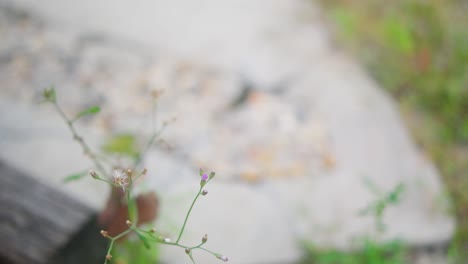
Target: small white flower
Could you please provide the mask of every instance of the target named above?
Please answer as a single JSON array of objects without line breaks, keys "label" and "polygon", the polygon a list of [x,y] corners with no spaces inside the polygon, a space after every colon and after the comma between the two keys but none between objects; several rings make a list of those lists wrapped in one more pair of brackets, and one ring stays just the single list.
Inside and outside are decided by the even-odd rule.
[{"label": "small white flower", "polygon": [[123,191],[125,191],[125,187],[127,187],[129,183],[129,176],[127,172],[125,170],[121,169],[115,169],[112,174],[113,180],[114,183],[122,187]]}]

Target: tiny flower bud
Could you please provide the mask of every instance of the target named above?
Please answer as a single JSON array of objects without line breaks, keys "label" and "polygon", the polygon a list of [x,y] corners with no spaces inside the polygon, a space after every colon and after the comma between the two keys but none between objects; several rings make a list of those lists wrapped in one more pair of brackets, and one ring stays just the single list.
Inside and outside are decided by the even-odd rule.
[{"label": "tiny flower bud", "polygon": [[209,176],[209,180],[212,180],[210,179],[214,178],[215,174],[215,172],[211,172]]},{"label": "tiny flower bud", "polygon": [[228,260],[228,257],[225,256],[220,254],[217,254],[216,257],[221,260],[225,262],[229,261]]},{"label": "tiny flower bud", "polygon": [[132,176],[132,171],[129,167],[129,169],[127,169],[127,174],[130,176]]},{"label": "tiny flower bud", "polygon": [[107,254],[106,257],[107,260],[111,260],[112,259],[112,255],[111,254]]},{"label": "tiny flower bud", "polygon": [[89,172],[90,176],[94,178],[94,179],[98,179],[99,177],[95,171],[94,170],[90,170]]},{"label": "tiny flower bud", "polygon": [[186,248],[185,251],[185,253],[190,255],[191,253],[191,249],[190,248]]},{"label": "tiny flower bud", "polygon": [[151,228],[149,232],[154,233],[157,231],[155,230],[157,229],[153,228],[152,229]]},{"label": "tiny flower bud", "polygon": [[56,102],[56,93],[54,87],[49,87],[51,88],[46,88],[43,92],[43,96],[46,101],[52,102]]},{"label": "tiny flower bud", "polygon": [[101,230],[100,233],[103,237],[108,237],[108,232],[104,230]]},{"label": "tiny flower bud", "polygon": [[202,181],[207,181],[208,180],[208,176],[205,172],[202,176]]},{"label": "tiny flower bud", "polygon": [[206,243],[208,238],[207,234],[205,234],[202,239],[202,243]]},{"label": "tiny flower bud", "polygon": [[162,240],[166,243],[170,243],[171,241],[171,239],[169,238],[165,238]]},{"label": "tiny flower bud", "polygon": [[132,224],[133,223],[129,220],[126,220],[126,222],[127,226],[131,226]]},{"label": "tiny flower bud", "polygon": [[204,190],[200,193],[204,196],[208,194],[208,191],[206,190]]},{"label": "tiny flower bud", "polygon": [[148,168],[144,168],[142,172],[143,175],[146,175],[148,170],[146,169]]}]

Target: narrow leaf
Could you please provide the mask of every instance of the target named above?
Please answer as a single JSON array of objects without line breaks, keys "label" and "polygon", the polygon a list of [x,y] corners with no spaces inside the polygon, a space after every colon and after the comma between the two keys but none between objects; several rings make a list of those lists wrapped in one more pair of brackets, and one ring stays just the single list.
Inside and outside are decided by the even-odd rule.
[{"label": "narrow leaf", "polygon": [[84,110],[77,115],[74,119],[75,120],[76,120],[84,116],[88,115],[92,115],[97,113],[100,112],[100,107],[98,106],[93,106],[89,108],[85,110]]},{"label": "narrow leaf", "polygon": [[140,239],[143,243],[145,247],[145,248],[150,249],[150,245],[147,239],[144,235],[137,231],[136,233]]},{"label": "narrow leaf", "polygon": [[85,176],[87,175],[87,171],[83,171],[81,172],[75,173],[68,176],[63,179],[64,182],[67,183],[73,181],[79,180]]}]

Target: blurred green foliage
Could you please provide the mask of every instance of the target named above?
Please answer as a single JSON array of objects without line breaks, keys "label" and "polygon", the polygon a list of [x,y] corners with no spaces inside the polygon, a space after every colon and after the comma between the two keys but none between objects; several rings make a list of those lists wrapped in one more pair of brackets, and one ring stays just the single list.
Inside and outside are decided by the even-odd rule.
[{"label": "blurred green foliage", "polygon": [[366,178],[364,182],[370,191],[376,195],[375,200],[369,203],[369,205],[359,212],[359,215],[369,215],[374,218],[376,224],[375,227],[376,235],[373,237],[364,237],[354,241],[360,243],[354,246],[360,250],[350,251],[345,251],[334,249],[325,249],[317,247],[312,243],[307,241],[304,244],[307,254],[303,259],[303,264],[400,264],[407,263],[405,259],[407,257],[405,244],[398,240],[394,240],[387,242],[379,242],[380,235],[385,231],[385,226],[383,220],[383,216],[385,211],[389,206],[398,204],[405,189],[404,185],[400,183],[394,188],[388,192],[384,192],[371,181]]},{"label": "blurred green foliage", "polygon": [[110,137],[105,143],[102,147],[103,151],[109,154],[114,154],[126,156],[137,160],[140,154],[135,136],[131,134],[117,134]]},{"label": "blurred green foliage", "polygon": [[338,37],[344,39],[346,44],[362,58],[375,77],[379,81],[397,97],[414,102],[423,110],[428,112],[439,123],[439,127],[445,140],[468,142],[468,31],[465,27],[468,23],[468,4],[457,1],[419,1],[415,0],[375,1],[329,0],[323,1],[330,15],[338,26]]},{"label": "blurred green foliage", "polygon": [[313,244],[306,244],[307,260],[304,264],[399,264],[408,263],[405,258],[406,254],[404,245],[398,241],[394,241],[380,244],[366,238],[363,242],[362,249],[358,251],[354,251],[326,250],[315,247]]},{"label": "blurred green foliage", "polygon": [[150,249],[148,249],[146,243],[142,243],[139,238],[131,237],[133,238],[126,239],[117,244],[115,248],[112,253],[113,257],[113,263],[120,264],[155,264],[159,263],[158,258],[159,255],[157,245],[158,244],[152,243]]},{"label": "blurred green foliage", "polygon": [[[321,0],[324,10],[336,27],[336,35],[340,43],[344,43],[345,47],[359,58],[379,83],[399,100],[402,112],[417,141],[426,152],[437,164],[442,173],[450,195],[454,202],[454,212],[457,218],[458,228],[454,245],[458,252],[468,252],[468,68],[468,1],[454,0],[402,0],[384,1],[362,0]],[[467,255],[460,257],[468,259]]]},{"label": "blurred green foliage", "polygon": [[387,193],[383,192],[373,183],[368,179],[364,182],[367,184],[369,189],[377,196],[375,200],[370,203],[367,207],[361,210],[360,215],[369,215],[373,217],[375,221],[376,229],[379,232],[384,232],[386,227],[383,220],[385,210],[390,206],[398,204],[405,189],[404,185],[400,183],[394,189]]}]

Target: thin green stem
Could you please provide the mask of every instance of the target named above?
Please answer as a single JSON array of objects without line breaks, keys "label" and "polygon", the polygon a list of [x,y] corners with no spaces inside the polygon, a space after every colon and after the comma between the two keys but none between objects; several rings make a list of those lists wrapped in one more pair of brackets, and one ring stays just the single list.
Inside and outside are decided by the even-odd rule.
[{"label": "thin green stem", "polygon": [[[128,212],[129,220],[136,225],[138,224],[139,213],[138,210],[136,200],[131,198],[131,188],[129,188],[125,191],[127,191],[127,196],[126,194]],[[131,184],[130,187],[132,186]]]},{"label": "thin green stem", "polygon": [[113,248],[114,242],[119,239],[126,235],[132,231],[134,230],[131,228],[129,228],[118,235],[114,237],[109,237],[110,241],[110,242],[105,259],[105,260],[104,264],[105,264],[109,261],[108,256],[112,257],[111,256],[111,252]]},{"label": "thin green stem", "polygon": [[211,251],[203,247],[196,247],[207,252],[215,256],[218,255],[218,254]]},{"label": "thin green stem", "polygon": [[191,260],[193,264],[196,264],[192,256],[193,255],[189,255],[189,257]]},{"label": "thin green stem", "polygon": [[146,174],[146,169],[143,169],[139,174],[132,179],[132,182],[136,182],[141,176]]},{"label": "thin green stem", "polygon": [[124,231],[118,235],[112,238],[113,240],[117,240],[126,235],[132,231],[133,231],[132,228],[128,228],[128,229]]},{"label": "thin green stem", "polygon": [[114,183],[110,181],[99,177],[100,178],[96,178],[94,179],[99,180],[107,183],[111,185],[112,186],[116,186],[115,183]]},{"label": "thin green stem", "polygon": [[106,256],[105,255],[105,260],[104,264],[108,264],[107,263],[109,259],[108,256],[111,256],[111,252],[113,248],[113,245],[115,240],[113,239],[111,239],[110,243]]},{"label": "thin green stem", "polygon": [[200,186],[200,188],[190,207],[186,215],[184,222],[180,231],[177,239],[175,243],[178,243],[180,240],[184,231],[186,224],[188,220],[190,214],[193,208],[195,203],[200,195],[202,191],[203,186]]},{"label": "thin green stem", "polygon": [[198,245],[190,248],[190,249],[194,249],[199,248],[204,244],[206,243],[203,242]]},{"label": "thin green stem", "polygon": [[147,143],[146,144],[144,149],[135,162],[134,168],[137,169],[141,163],[143,159],[146,155],[147,153],[153,145],[157,137],[159,137],[162,133],[166,127],[169,123],[168,122],[164,122],[162,126],[159,130],[155,130],[150,137]]},{"label": "thin green stem", "polygon": [[56,101],[53,101],[55,108],[67,125],[73,136],[73,139],[78,142],[81,146],[85,154],[91,159],[95,166],[97,170],[104,175],[106,175],[106,171],[103,166],[99,161],[96,154],[93,153],[91,149],[83,139],[77,132],[73,124],[73,121],[68,118],[62,109]]}]

